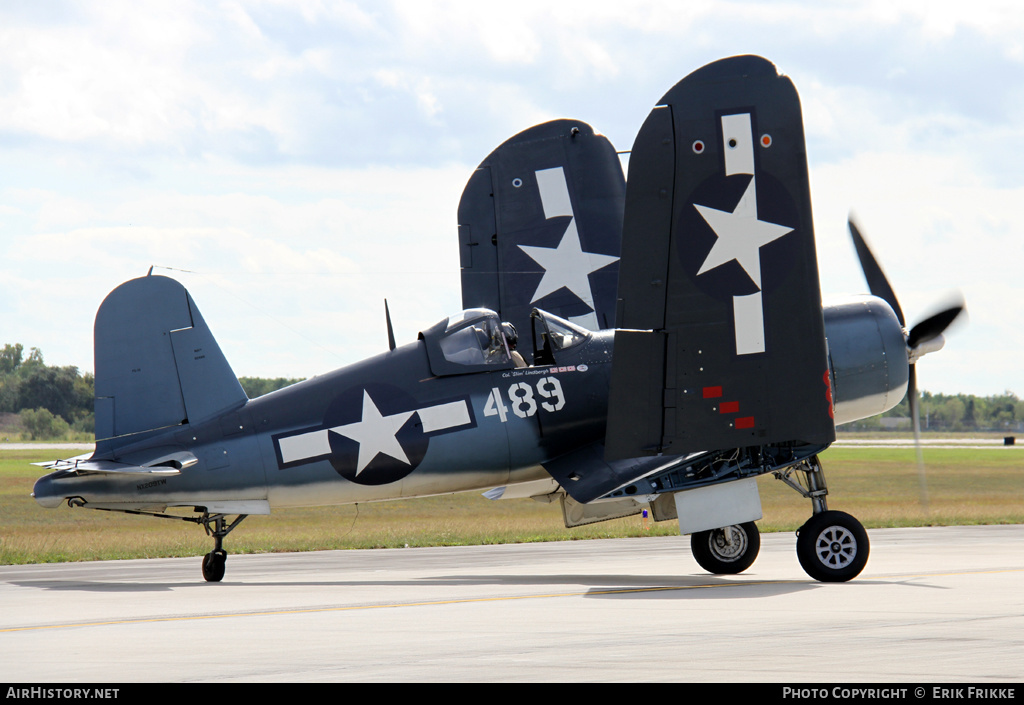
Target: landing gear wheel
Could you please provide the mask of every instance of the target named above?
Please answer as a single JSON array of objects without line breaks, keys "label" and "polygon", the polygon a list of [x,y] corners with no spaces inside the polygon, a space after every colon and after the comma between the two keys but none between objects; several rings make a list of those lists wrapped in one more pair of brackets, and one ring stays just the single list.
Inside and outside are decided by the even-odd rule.
[{"label": "landing gear wheel", "polygon": [[695,559],[701,567],[713,574],[738,574],[750,567],[758,555],[760,544],[759,532],[754,522],[748,522],[743,524],[730,526],[691,534],[691,549]]},{"label": "landing gear wheel", "polygon": [[857,576],[865,567],[869,553],[869,543],[867,533],[859,521],[844,512],[834,511],[825,511],[812,516],[798,531],[797,553],[800,564],[810,577],[822,582],[846,582]]},{"label": "landing gear wheel", "polygon": [[225,515],[220,513],[212,514],[204,512],[202,516],[191,520],[202,525],[208,535],[214,537],[214,549],[204,557],[202,565],[203,578],[208,582],[220,582],[225,574],[225,565],[227,554],[222,547],[224,538],[249,515],[243,514],[238,515],[234,521],[228,524]]},{"label": "landing gear wheel", "polygon": [[202,571],[204,579],[209,582],[219,582],[223,579],[225,572],[226,552],[222,550],[214,550],[204,556],[202,564]]}]

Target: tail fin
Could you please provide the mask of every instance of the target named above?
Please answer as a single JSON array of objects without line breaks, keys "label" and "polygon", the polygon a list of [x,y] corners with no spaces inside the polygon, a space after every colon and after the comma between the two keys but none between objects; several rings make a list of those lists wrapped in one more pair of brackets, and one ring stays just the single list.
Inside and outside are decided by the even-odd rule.
[{"label": "tail fin", "polygon": [[197,422],[244,404],[248,400],[191,297],[179,282],[162,276],[148,276],[125,282],[108,295],[97,312],[94,333],[97,456],[132,442],[145,432]]},{"label": "tail fin", "polygon": [[530,312],[535,306],[593,329],[613,327],[625,185],[621,164],[610,142],[582,121],[558,120],[531,127],[506,141],[483,160],[466,185],[458,210],[464,308],[485,307],[498,311],[503,320],[510,321],[522,332],[530,330]]},{"label": "tail fin", "polygon": [[616,334],[606,446],[608,459],[660,453],[676,454],[792,442],[828,445],[835,437],[800,104],[793,84],[761,57],[743,56],[717,61],[687,76],[666,94],[642,126],[633,148],[627,192],[619,286],[618,327]]}]

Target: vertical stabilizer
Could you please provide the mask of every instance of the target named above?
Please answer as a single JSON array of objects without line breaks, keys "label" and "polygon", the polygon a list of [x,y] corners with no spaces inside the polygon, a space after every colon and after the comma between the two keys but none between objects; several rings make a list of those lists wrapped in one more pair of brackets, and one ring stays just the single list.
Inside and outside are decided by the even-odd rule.
[{"label": "vertical stabilizer", "polygon": [[109,294],[97,313],[94,332],[97,455],[113,450],[132,441],[141,433],[200,421],[244,404],[247,397],[186,289],[174,279],[158,276],[148,276],[126,282]]},{"label": "vertical stabilizer", "polygon": [[657,453],[673,454],[793,442],[825,445],[835,439],[800,102],[792,83],[761,57],[743,56],[717,61],[689,75],[666,94],[641,128],[631,154],[620,269],[618,327],[613,365],[606,458],[618,458]]}]

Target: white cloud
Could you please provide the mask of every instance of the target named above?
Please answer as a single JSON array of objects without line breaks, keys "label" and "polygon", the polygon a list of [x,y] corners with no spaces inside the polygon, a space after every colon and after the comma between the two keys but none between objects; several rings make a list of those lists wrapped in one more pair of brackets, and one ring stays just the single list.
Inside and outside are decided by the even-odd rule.
[{"label": "white cloud", "polygon": [[[89,195],[68,199],[40,190],[6,196],[23,204],[29,231],[6,242],[0,277],[8,284],[7,306],[18,325],[4,332],[42,348],[51,362],[91,367],[91,320],[104,294],[125,279],[143,275],[155,264],[155,273],[177,278],[187,285],[225,349],[238,353],[230,358],[239,374],[270,376],[309,376],[379,351],[385,336],[368,337],[360,317],[377,321],[382,300],[388,296],[396,313],[396,329],[405,341],[413,340],[418,331],[459,307],[455,212],[463,181],[473,167],[457,166],[438,169],[344,171],[291,167],[278,170],[209,164],[209,174],[192,168],[191,177],[240,192],[201,194],[133,188],[95,195],[109,207],[93,208]],[[38,279],[21,275],[30,271],[60,283],[58,287],[41,287]],[[318,341],[311,355],[294,356],[295,346],[309,347],[306,337]],[[260,348],[242,342],[250,333],[261,338]]]},{"label": "white cloud", "polygon": [[[68,3],[64,17],[30,6],[0,6],[0,155],[10,167],[0,172],[0,310],[5,335],[42,348],[52,361],[89,367],[92,314],[110,287],[157,264],[200,272],[181,274],[241,374],[310,374],[384,346],[380,299],[389,296],[401,340],[459,306],[455,211],[471,167],[507,137],[539,121],[560,117],[583,118],[626,150],[657,97],[704,62],[735,53],[763,53],[794,81],[803,99],[823,283],[827,292],[865,289],[844,229],[848,209],[855,208],[912,319],[945,289],[962,287],[972,312],[972,324],[929,361],[927,381],[946,391],[1024,391],[1013,372],[1006,340],[1019,347],[1021,230],[1014,206],[1024,197],[1024,99],[1018,91],[1024,16],[1009,2],[918,2],[636,2],[336,2],[268,0],[257,2]],[[290,329],[305,332],[336,353],[291,338]]]}]

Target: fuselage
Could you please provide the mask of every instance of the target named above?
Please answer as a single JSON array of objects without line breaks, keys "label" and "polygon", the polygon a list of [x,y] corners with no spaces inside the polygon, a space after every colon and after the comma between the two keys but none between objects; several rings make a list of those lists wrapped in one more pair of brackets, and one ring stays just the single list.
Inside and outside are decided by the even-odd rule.
[{"label": "fuselage", "polygon": [[[548,364],[515,369],[510,362],[484,363],[480,353],[463,368],[464,352],[452,344],[461,330],[480,330],[468,322],[462,328],[422,335],[416,342],[244,403],[242,407],[195,424],[147,434],[139,442],[124,444],[108,461],[143,469],[155,459],[184,454],[196,460],[175,474],[55,472],[38,480],[33,495],[43,506],[55,506],[72,497],[85,506],[160,511],[169,506],[206,507],[218,502],[273,508],[352,503],[480,490],[551,479],[542,464],[604,438],[614,335],[612,329],[576,336],[564,347],[548,345]],[[887,305],[872,296],[824,306],[837,424],[876,414],[898,403],[905,392],[907,363],[901,328]]]},{"label": "fuselage", "polygon": [[250,401],[237,410],[187,428],[172,429],[123,448],[114,460],[142,465],[141,457],[174,449],[193,454],[199,462],[170,476],[52,473],[38,480],[33,494],[43,506],[55,506],[68,497],[81,497],[86,506],[159,509],[166,506],[199,506],[214,501],[267,501],[270,508],[352,503],[494,488],[529,481],[550,479],[540,464],[575,448],[600,440],[604,433],[613,331],[593,333],[579,344],[557,353],[557,364],[520,368],[497,365],[497,369],[439,376],[432,371],[424,339]]}]

